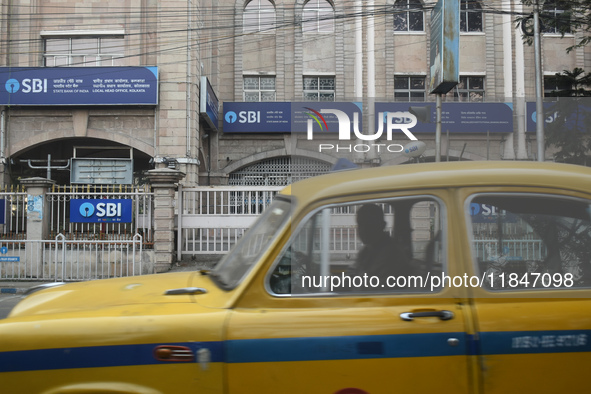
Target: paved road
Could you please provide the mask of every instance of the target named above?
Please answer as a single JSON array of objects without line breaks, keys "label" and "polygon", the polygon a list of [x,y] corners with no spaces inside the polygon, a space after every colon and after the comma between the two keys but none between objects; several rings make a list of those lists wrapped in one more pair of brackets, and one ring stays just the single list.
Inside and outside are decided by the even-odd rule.
[{"label": "paved road", "polygon": [[21,298],[21,295],[10,294],[6,294],[2,293],[0,296],[0,319],[4,319],[8,314],[12,308],[16,305]]}]

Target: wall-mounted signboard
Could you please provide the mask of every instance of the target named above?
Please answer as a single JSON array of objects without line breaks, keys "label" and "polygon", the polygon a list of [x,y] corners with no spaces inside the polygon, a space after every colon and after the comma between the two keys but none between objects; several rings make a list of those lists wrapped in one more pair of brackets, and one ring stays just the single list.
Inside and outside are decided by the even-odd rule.
[{"label": "wall-mounted signboard", "polygon": [[348,118],[347,122],[354,128],[356,119],[361,122],[361,104],[356,102],[224,102],[224,133],[276,133],[307,132],[309,121],[313,122],[314,129],[323,132],[339,132],[339,119],[335,112],[340,111],[342,119]]},{"label": "wall-mounted signboard", "polygon": [[0,105],[29,106],[76,105],[158,105],[158,67],[0,67]]},{"label": "wall-mounted signboard", "polygon": [[200,80],[200,113],[201,115],[212,129],[217,131],[218,127],[219,111],[219,101],[207,77],[203,75]]},{"label": "wall-mounted signboard", "polygon": [[71,158],[71,165],[70,180],[72,184],[109,184],[114,185],[121,184],[130,185],[133,181],[133,159],[85,158]]},{"label": "wall-mounted signboard", "polygon": [[[580,98],[562,97],[556,100],[544,102],[543,105],[544,111],[545,127],[556,127],[560,130],[579,131],[585,133],[591,129],[591,98]],[[535,102],[526,102],[526,109],[527,113],[526,120],[526,132],[536,132],[537,115]]]},{"label": "wall-mounted signboard", "polygon": [[[275,133],[308,132],[310,121],[315,132],[340,132],[340,122],[349,123],[351,131],[355,127],[361,131],[362,111],[358,102],[298,102],[294,103],[284,102],[255,103],[243,102],[225,102],[224,107],[224,133]],[[442,104],[442,130],[457,133],[513,132],[513,107],[511,103],[500,103],[454,102]],[[387,112],[409,112],[411,107],[424,108],[428,119],[418,121],[411,132],[435,132],[436,124],[435,102],[383,102],[375,104],[376,126],[381,121],[386,124]],[[410,119],[398,119],[402,123],[410,123]],[[340,112],[340,120],[335,113]]]},{"label": "wall-mounted signboard", "polygon": [[[509,103],[482,103],[472,102],[468,103],[456,102],[443,102],[442,107],[442,132],[463,133],[501,132],[505,133],[513,132],[513,105]],[[435,133],[436,129],[436,114],[435,103],[420,102],[416,103],[401,102],[393,103],[375,103],[376,123],[380,121],[378,117],[381,112],[383,117],[382,122],[386,123],[386,113],[391,112],[408,112],[411,107],[418,108],[426,108],[427,121],[418,120],[416,125],[410,130],[414,133],[426,132]],[[400,123],[410,123],[410,119],[400,119]]]}]

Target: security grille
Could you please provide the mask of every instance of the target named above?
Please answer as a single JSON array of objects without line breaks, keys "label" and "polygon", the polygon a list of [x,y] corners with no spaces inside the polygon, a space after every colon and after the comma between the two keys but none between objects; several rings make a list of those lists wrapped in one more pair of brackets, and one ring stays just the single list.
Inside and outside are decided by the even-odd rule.
[{"label": "security grille", "polygon": [[289,156],[264,160],[247,167],[245,167],[230,174],[229,181],[229,185],[238,186],[284,186],[300,180],[330,172],[331,164],[318,160],[302,157],[293,157]]}]

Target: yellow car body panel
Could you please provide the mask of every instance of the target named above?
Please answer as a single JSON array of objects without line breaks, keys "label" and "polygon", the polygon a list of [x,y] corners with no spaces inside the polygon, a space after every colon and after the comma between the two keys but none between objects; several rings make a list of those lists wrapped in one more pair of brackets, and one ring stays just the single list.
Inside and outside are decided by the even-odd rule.
[{"label": "yellow car body panel", "polygon": [[[543,163],[489,162],[460,162],[411,165],[342,172],[314,178],[288,186],[277,199],[291,202],[289,216],[239,278],[233,281],[199,272],[154,275],[69,284],[36,292],[24,299],[0,325],[0,383],[3,391],[14,393],[173,393],[177,392],[228,393],[315,393],[348,394],[407,392],[500,393],[587,392],[586,369],[591,362],[591,288],[493,290],[478,286],[447,286],[428,292],[279,294],[269,284],[274,271],[306,223],[324,209],[365,202],[414,201],[420,198],[433,202],[442,223],[430,223],[446,233],[440,241],[444,273],[452,277],[488,277],[478,265],[469,206],[482,195],[551,198],[580,202],[591,201],[591,170],[581,167]],[[165,295],[166,290],[198,287],[206,291],[189,294]],[[191,353],[189,361],[165,359],[177,351]],[[428,226],[415,231],[431,231]]]}]

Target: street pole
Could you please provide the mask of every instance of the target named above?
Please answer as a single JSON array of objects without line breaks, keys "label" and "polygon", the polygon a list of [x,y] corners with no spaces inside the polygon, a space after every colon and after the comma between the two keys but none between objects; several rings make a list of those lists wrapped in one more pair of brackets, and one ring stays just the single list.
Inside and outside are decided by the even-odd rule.
[{"label": "street pole", "polygon": [[536,108],[536,129],[537,151],[537,161],[545,161],[544,121],[545,123],[543,103],[542,80],[541,56],[540,33],[539,8],[539,1],[537,0],[534,6],[533,20],[534,18],[534,38],[535,72]]},{"label": "street pole", "polygon": [[442,94],[437,92],[436,97],[436,123],[435,146],[435,161],[440,163],[441,159],[441,140],[442,118]]}]

